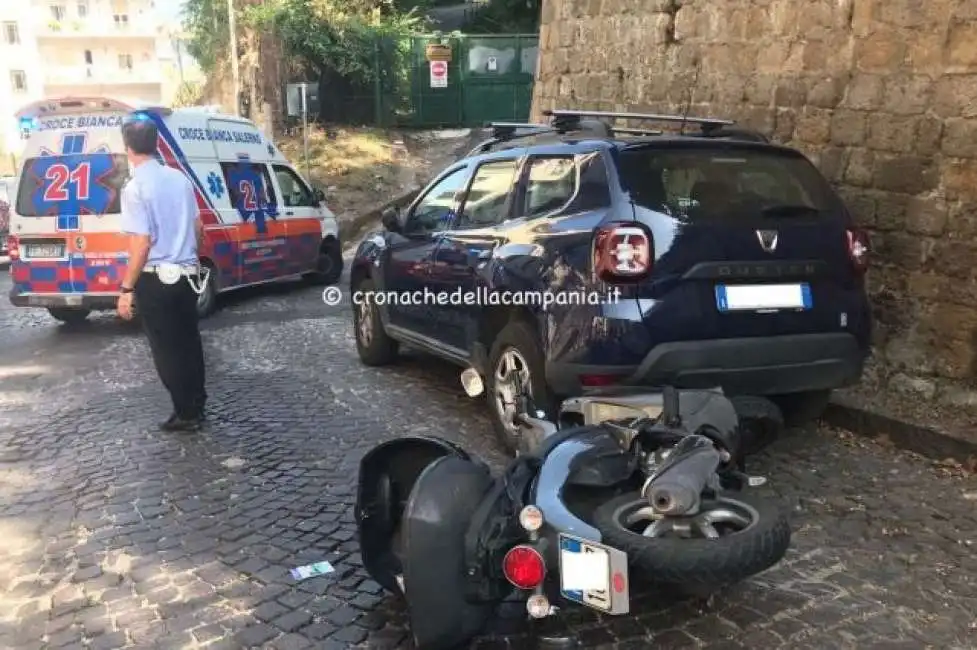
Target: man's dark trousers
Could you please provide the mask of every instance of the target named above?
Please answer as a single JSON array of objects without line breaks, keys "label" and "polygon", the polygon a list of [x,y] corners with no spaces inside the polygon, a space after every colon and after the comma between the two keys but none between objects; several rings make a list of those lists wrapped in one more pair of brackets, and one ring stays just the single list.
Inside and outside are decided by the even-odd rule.
[{"label": "man's dark trousers", "polygon": [[142,273],[135,287],[136,310],[141,319],[148,338],[153,358],[159,377],[171,396],[176,416],[186,421],[202,417],[206,400],[204,360],[196,307],[197,295],[185,276],[172,286],[162,283],[157,275],[152,273]]}]

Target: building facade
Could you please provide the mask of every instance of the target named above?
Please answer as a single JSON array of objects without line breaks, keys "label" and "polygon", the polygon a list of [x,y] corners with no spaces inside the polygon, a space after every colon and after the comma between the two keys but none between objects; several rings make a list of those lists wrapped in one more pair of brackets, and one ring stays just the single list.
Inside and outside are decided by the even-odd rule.
[{"label": "building facade", "polygon": [[160,52],[169,47],[152,0],[1,0],[0,5],[0,137],[4,160],[19,154],[21,143],[19,126],[12,116],[23,105],[42,98],[67,95],[106,96],[128,101],[161,102],[164,94],[165,76]]}]

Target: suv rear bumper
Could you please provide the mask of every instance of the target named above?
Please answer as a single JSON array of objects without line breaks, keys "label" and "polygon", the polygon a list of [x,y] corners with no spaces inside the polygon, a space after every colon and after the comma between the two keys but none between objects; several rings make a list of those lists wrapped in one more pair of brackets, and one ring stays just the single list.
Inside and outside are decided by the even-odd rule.
[{"label": "suv rear bumper", "polygon": [[587,375],[620,377],[613,385],[617,387],[644,387],[670,384],[680,388],[710,388],[720,386],[730,394],[772,395],[839,388],[859,382],[867,355],[854,336],[844,333],[833,333],[664,343],[653,348],[638,366],[600,366],[547,362],[546,376],[551,389],[559,396],[578,395],[589,391],[581,385],[580,377]]}]

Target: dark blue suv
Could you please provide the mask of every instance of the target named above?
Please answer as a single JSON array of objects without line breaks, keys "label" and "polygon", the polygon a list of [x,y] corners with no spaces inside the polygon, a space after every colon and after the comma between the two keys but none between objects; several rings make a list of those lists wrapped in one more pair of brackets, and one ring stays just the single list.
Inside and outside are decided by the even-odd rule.
[{"label": "dark blue suv", "polygon": [[[597,391],[624,391],[668,384],[687,388],[722,387],[731,395],[761,395],[773,398],[793,425],[819,416],[832,389],[858,382],[870,348],[871,317],[864,282],[869,242],[829,183],[804,155],[723,120],[600,112],[550,111],[551,125],[495,125],[494,137],[442,172],[402,214],[391,209],[383,214],[384,231],[369,234],[357,249],[351,271],[357,349],[364,364],[379,365],[393,361],[401,344],[477,369],[484,379],[496,429],[510,448],[518,447],[518,432],[512,421],[517,395],[526,390],[540,407],[551,412],[561,398]],[[651,120],[682,125],[669,132],[611,126],[613,119]]]}]

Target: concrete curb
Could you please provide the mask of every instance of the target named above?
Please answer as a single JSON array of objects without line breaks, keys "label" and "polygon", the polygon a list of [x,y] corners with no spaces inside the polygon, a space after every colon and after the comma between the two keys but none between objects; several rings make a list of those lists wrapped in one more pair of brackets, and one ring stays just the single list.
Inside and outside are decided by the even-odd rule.
[{"label": "concrete curb", "polygon": [[841,397],[834,396],[822,417],[822,421],[831,426],[848,430],[855,434],[872,439],[886,439],[898,448],[916,453],[935,460],[952,459],[965,464],[977,462],[977,443],[967,441],[936,428],[900,420],[886,414],[867,410]]}]

